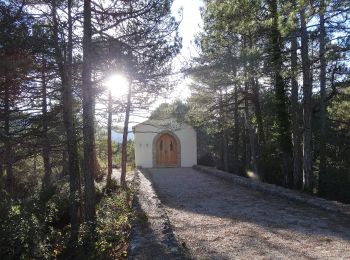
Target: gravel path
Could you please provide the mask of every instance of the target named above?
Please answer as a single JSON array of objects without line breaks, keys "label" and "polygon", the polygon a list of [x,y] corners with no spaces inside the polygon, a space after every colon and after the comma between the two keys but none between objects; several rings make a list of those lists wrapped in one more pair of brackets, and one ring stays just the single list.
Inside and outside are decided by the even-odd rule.
[{"label": "gravel path", "polygon": [[150,177],[157,193],[165,209],[176,234],[187,248],[194,259],[296,259],[350,259],[350,225],[349,216],[332,213],[294,202],[290,202],[286,199],[251,190],[239,185],[225,181],[189,168],[165,168],[161,169],[150,169]]}]

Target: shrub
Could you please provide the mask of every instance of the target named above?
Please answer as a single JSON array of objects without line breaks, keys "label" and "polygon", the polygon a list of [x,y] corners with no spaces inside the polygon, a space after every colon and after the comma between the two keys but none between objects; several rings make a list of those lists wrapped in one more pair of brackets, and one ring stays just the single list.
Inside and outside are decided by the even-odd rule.
[{"label": "shrub", "polygon": [[132,211],[130,206],[131,190],[120,190],[120,192],[111,194],[110,196],[102,198],[102,199],[97,208],[97,241],[96,245],[98,254],[102,258],[121,259],[126,257],[127,251],[127,246],[128,238],[131,227],[131,221],[133,217]]}]

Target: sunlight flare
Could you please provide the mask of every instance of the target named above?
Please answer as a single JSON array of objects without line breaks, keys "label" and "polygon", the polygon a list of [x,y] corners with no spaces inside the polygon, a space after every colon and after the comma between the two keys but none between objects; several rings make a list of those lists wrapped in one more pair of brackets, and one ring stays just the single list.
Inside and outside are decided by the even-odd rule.
[{"label": "sunlight flare", "polygon": [[128,80],[124,75],[120,74],[113,74],[107,78],[105,82],[105,86],[111,91],[113,97],[120,97],[125,96],[128,92],[129,81]]}]

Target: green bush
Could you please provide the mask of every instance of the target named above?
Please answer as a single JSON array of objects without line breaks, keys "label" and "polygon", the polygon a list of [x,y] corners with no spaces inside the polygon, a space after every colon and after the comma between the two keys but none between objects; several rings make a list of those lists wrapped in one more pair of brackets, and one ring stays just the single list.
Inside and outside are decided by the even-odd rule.
[{"label": "green bush", "polygon": [[98,254],[101,258],[116,259],[125,258],[127,253],[127,246],[128,238],[131,227],[131,221],[133,216],[130,204],[131,194],[132,191],[128,190],[121,190],[117,193],[114,193],[107,197],[104,197],[99,204],[97,210],[97,241],[96,246]]},{"label": "green bush", "polygon": [[[54,192],[44,193],[46,192],[39,193],[20,201],[11,200],[4,191],[0,191],[0,259],[65,259],[70,253],[68,249],[69,245],[70,226],[69,209],[69,184],[64,180],[58,182]],[[124,190],[114,184],[114,190],[111,194],[107,195],[101,191],[96,191],[98,198],[99,196],[96,214],[96,233],[88,246],[85,239],[88,234],[89,226],[85,223],[81,224],[81,230],[79,238],[78,259],[122,259],[126,257],[129,233],[131,228],[131,221],[133,217],[131,206],[131,202],[133,190],[129,189]]]},{"label": "green bush", "polygon": [[49,224],[57,213],[56,209],[54,204],[49,204],[43,212],[39,213],[37,200],[31,200],[30,202],[22,203],[17,203],[12,201],[2,202],[1,205],[0,243],[0,259],[50,259],[54,258],[58,251],[58,249],[63,247],[64,241],[62,233],[52,227]]}]

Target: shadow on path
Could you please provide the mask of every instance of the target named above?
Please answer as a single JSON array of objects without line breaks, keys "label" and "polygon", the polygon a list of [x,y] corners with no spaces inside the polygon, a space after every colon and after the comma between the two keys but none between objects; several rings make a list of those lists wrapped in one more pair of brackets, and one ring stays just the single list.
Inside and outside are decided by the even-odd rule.
[{"label": "shadow on path", "polygon": [[[308,243],[307,247],[323,246],[325,250],[337,250],[350,257],[350,225],[347,216],[314,208],[307,205],[257,191],[196,171],[190,168],[163,168],[159,169],[150,169],[150,178],[159,198],[167,210],[171,222],[175,226],[175,230],[187,234],[191,228],[195,232],[202,229],[204,231],[198,235],[198,241],[193,242],[197,245],[210,247],[213,238],[207,236],[218,233],[218,241],[223,237],[236,239],[240,236],[244,236],[244,240],[249,247],[253,246],[273,248],[278,251],[295,250],[295,245],[289,245],[291,241],[300,245]],[[305,255],[305,250],[300,256],[313,257]],[[224,255],[217,258],[225,259]],[[221,222],[225,227],[219,227]],[[298,256],[295,251],[293,256]],[[236,235],[231,233],[237,231]],[[228,225],[233,228],[228,229]]]}]

